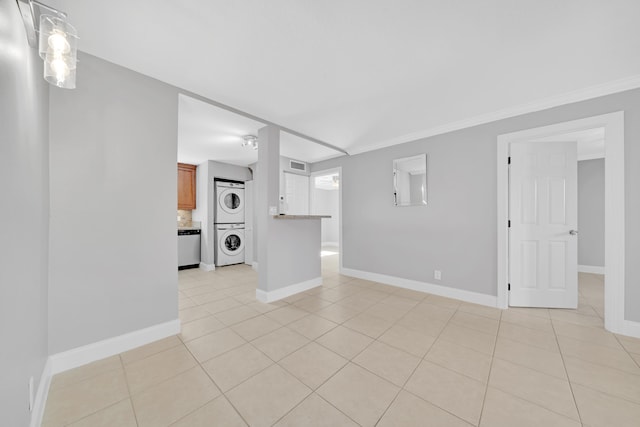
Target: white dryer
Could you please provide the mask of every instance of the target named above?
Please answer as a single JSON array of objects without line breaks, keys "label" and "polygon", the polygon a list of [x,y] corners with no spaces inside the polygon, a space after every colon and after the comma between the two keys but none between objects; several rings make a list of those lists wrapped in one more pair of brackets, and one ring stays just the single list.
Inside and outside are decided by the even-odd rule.
[{"label": "white dryer", "polygon": [[245,241],[245,233],[244,224],[215,224],[215,266],[221,266],[244,263],[245,259],[244,251]]},{"label": "white dryer", "polygon": [[229,182],[223,181],[215,181],[215,190],[216,198],[214,223],[218,224],[241,223],[245,223],[244,209],[245,203],[244,196],[244,183]]}]

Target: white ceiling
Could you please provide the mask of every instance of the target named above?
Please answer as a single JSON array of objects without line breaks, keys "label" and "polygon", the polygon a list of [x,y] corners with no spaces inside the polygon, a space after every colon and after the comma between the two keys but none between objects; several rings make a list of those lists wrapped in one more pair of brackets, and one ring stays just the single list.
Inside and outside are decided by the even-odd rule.
[{"label": "white ceiling", "polygon": [[120,0],[48,0],[54,6],[66,11],[80,34],[79,49],[89,53],[342,148],[352,153],[400,142],[479,117],[624,79],[634,81],[640,74],[640,2],[636,0],[493,0],[473,1],[451,0],[322,0],[188,0],[184,1]]},{"label": "white ceiling", "polygon": [[[213,160],[243,166],[247,166],[258,161],[257,151],[249,147],[241,146],[245,135],[258,135],[258,130],[266,125],[262,123],[201,101],[181,94],[179,98],[178,139],[178,163],[199,164],[208,160]],[[338,156],[342,153],[285,132],[281,132],[280,139],[280,152],[282,156],[311,163]]]},{"label": "white ceiling", "polygon": [[554,135],[549,137],[536,139],[536,141],[577,141],[577,152],[578,160],[583,160],[599,158],[603,158],[605,155],[605,130],[604,126],[599,128],[587,129],[558,135]]}]

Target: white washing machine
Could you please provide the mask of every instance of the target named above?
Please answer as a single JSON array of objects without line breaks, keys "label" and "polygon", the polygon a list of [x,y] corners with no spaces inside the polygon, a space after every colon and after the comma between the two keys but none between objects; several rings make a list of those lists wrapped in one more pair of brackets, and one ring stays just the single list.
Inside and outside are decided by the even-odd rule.
[{"label": "white washing machine", "polygon": [[245,202],[244,197],[245,187],[244,183],[229,182],[221,181],[215,181],[215,188],[216,199],[215,210],[215,218],[214,223],[218,224],[241,223],[245,222],[244,210]]},{"label": "white washing machine", "polygon": [[222,266],[234,264],[244,263],[245,259],[244,251],[245,241],[245,228],[244,224],[215,224],[215,239],[216,243],[215,250],[215,266]]}]

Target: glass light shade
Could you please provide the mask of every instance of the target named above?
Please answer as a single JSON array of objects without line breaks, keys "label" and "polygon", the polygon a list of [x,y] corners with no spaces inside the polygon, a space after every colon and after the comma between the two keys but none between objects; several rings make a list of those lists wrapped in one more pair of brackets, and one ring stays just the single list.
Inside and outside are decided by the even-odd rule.
[{"label": "glass light shade", "polygon": [[66,21],[57,17],[44,14],[40,16],[39,37],[39,53],[42,59],[45,59],[47,55],[57,54],[57,53],[70,56],[71,59],[76,60],[77,50],[77,42],[78,38],[76,29]]},{"label": "glass light shade", "polygon": [[71,89],[75,88],[75,84],[77,55],[77,32],[75,28],[62,19],[49,15],[40,15],[39,53],[44,62],[44,78],[50,83],[58,87]]},{"label": "glass light shade", "polygon": [[69,62],[69,60],[63,56],[53,57],[47,56],[44,62],[44,77],[46,81],[55,86],[67,89],[74,89],[76,86],[76,66],[75,61]]},{"label": "glass light shade", "polygon": [[258,144],[257,137],[253,135],[245,135],[243,138],[242,146],[244,147],[248,146],[254,148],[252,149],[256,149],[258,148]]},{"label": "glass light shade", "polygon": [[65,54],[70,53],[70,44],[67,40],[67,38],[65,34],[55,29],[52,34],[48,38],[48,44],[49,48],[53,50],[53,52],[59,52]]}]

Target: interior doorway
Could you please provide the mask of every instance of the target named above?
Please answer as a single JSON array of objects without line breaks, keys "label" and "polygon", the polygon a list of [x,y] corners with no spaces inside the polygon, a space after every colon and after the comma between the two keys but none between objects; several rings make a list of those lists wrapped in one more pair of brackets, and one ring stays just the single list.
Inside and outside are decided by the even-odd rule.
[{"label": "interior doorway", "polygon": [[310,201],[310,180],[308,176],[285,171],[283,174],[284,180],[284,200],[281,201],[280,212],[290,215],[309,215]]},{"label": "interior doorway", "polygon": [[578,305],[578,284],[577,267],[578,263],[577,142],[559,136],[553,141],[526,141],[511,143],[509,154],[509,216],[508,220],[509,248],[509,284],[508,300],[509,306],[576,309]]},{"label": "interior doorway", "polygon": [[325,264],[335,261],[335,269],[340,270],[342,263],[342,256],[341,209],[342,193],[341,168],[336,168],[312,173],[309,180],[310,208],[310,214],[315,215],[328,215],[332,218],[326,218],[321,220],[321,236],[322,250],[321,255]]},{"label": "interior doorway", "polygon": [[497,294],[499,308],[507,308],[509,304],[510,261],[509,256],[509,211],[510,203],[509,180],[509,156],[512,144],[520,142],[557,140],[559,136],[596,129],[604,129],[605,164],[605,304],[605,328],[615,333],[624,333],[627,326],[624,319],[624,261],[625,256],[624,239],[624,112],[617,112],[608,114],[502,135],[498,137],[497,147],[498,163],[498,207],[498,234],[498,285]]}]

